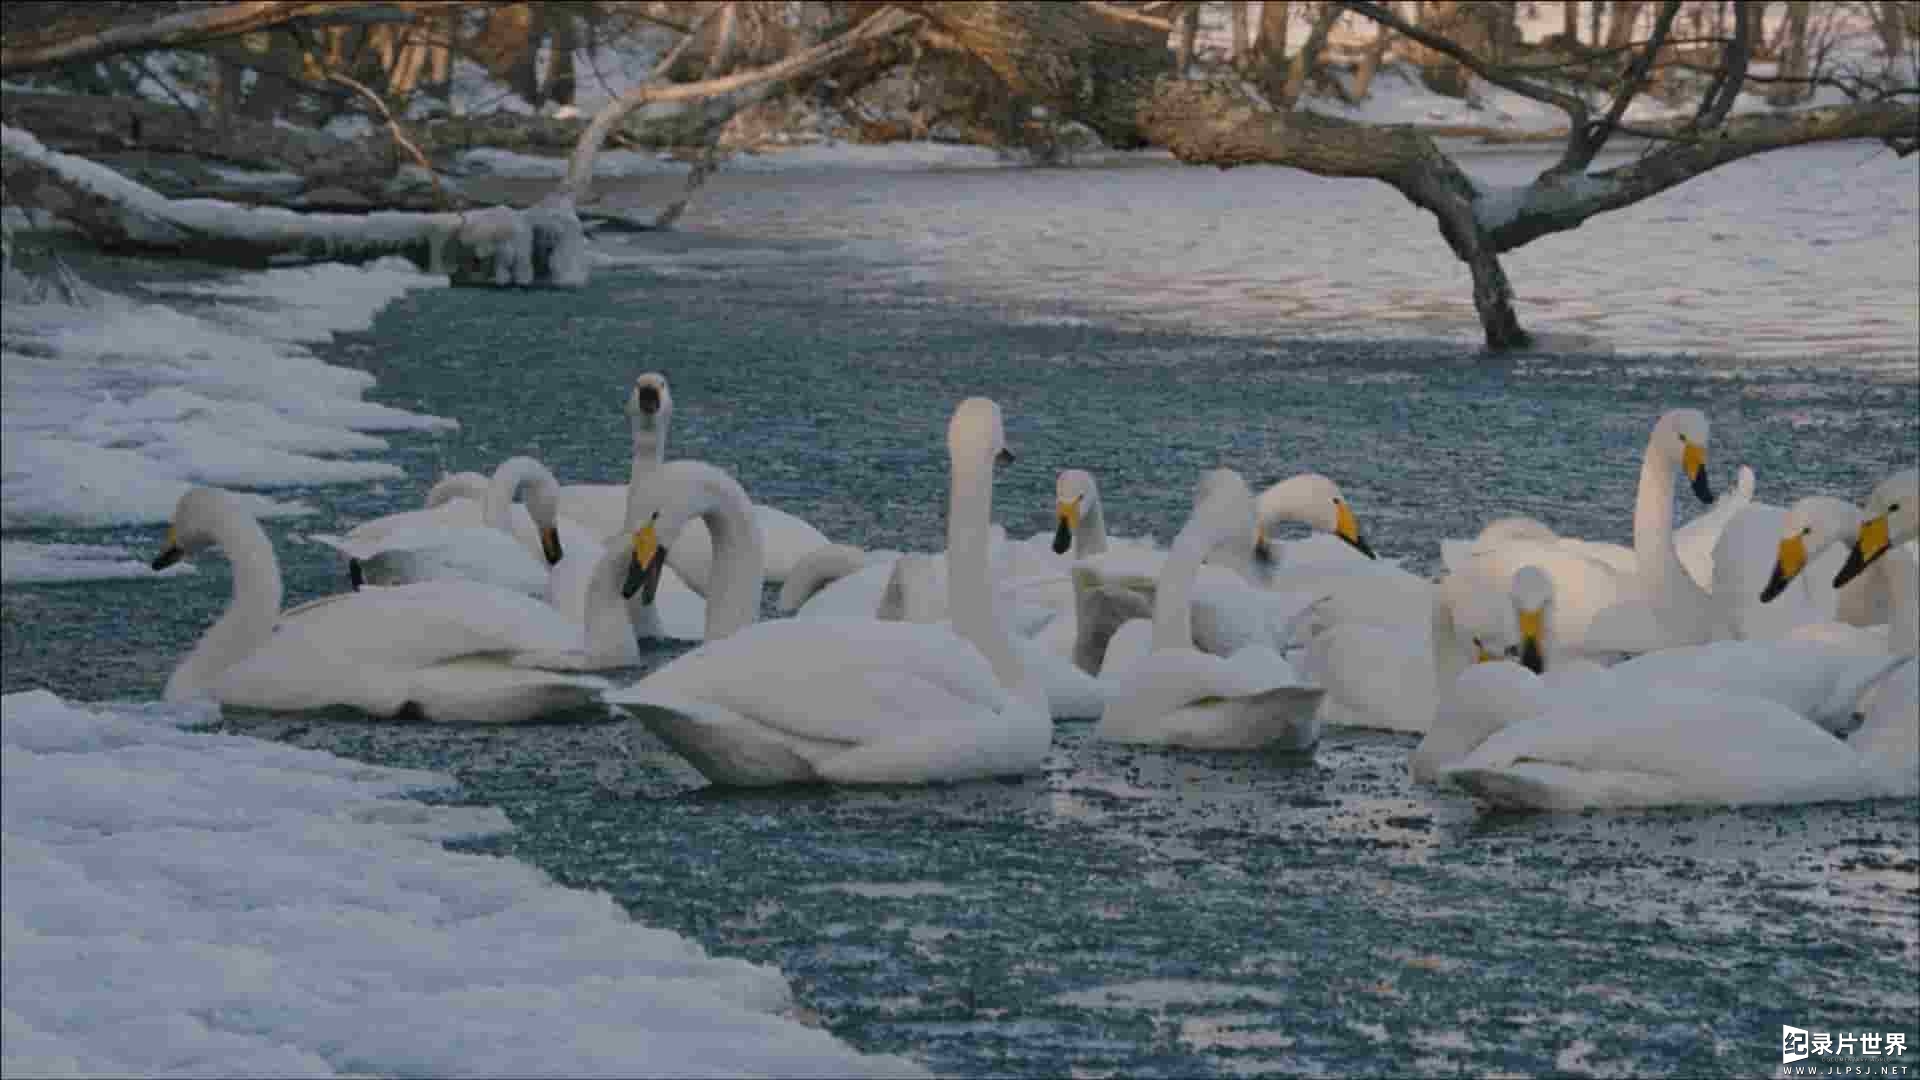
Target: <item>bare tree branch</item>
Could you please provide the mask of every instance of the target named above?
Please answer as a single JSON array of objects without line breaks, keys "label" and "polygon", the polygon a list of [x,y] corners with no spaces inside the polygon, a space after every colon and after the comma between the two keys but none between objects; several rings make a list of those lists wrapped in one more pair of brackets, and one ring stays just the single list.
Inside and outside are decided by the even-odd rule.
[{"label": "bare tree branch", "polygon": [[1109,18],[1136,23],[1171,34],[1176,26],[1172,20],[1145,14],[1140,10],[1129,9],[1099,0],[1083,0],[1085,6]]},{"label": "bare tree branch", "polygon": [[1620,123],[1632,101],[1645,85],[1659,52],[1681,7],[1681,0],[1666,0],[1657,16],[1651,34],[1623,77],[1605,117],[1594,124],[1571,128],[1565,153],[1552,171],[1570,173],[1584,169],[1604,147],[1612,132]]},{"label": "bare tree branch", "polygon": [[1689,131],[1716,127],[1725,120],[1744,85],[1751,56],[1755,29],[1750,8],[1746,5],[1737,3],[1733,5],[1735,23],[1732,41],[1723,48],[1722,61],[1689,126]]},{"label": "bare tree branch", "polygon": [[[0,73],[12,77],[25,72],[99,60],[119,53],[182,46],[248,33],[303,18],[319,19],[326,17],[364,19],[366,6],[335,0],[254,0],[223,4],[166,15],[146,22],[113,26],[94,33],[74,36],[40,44],[21,46],[0,46]],[[392,18],[411,19],[412,15],[398,8],[386,7]]]},{"label": "bare tree branch", "polygon": [[1537,101],[1557,107],[1568,114],[1572,125],[1583,125],[1588,115],[1588,106],[1583,99],[1519,77],[1511,68],[1492,64],[1450,39],[1422,28],[1401,18],[1384,5],[1368,0],[1336,0],[1340,6],[1381,24],[1424,46],[1455,60],[1486,81]]},{"label": "bare tree branch", "polygon": [[[602,109],[582,135],[572,157],[563,187],[579,203],[584,203],[590,189],[594,159],[607,134],[633,111],[648,104],[692,101],[777,86],[812,74],[848,57],[870,43],[902,35],[919,25],[919,19],[890,6],[846,33],[769,65],[717,78],[678,84],[643,84]],[[677,57],[669,56],[662,67]]]},{"label": "bare tree branch", "polygon": [[427,157],[407,135],[402,125],[379,95],[357,80],[338,72],[328,72],[328,78],[352,89],[371,102],[374,107],[386,120],[395,143],[410,154],[417,165],[427,173],[435,193],[436,202],[441,209],[453,209],[453,201],[443,187],[439,175]]}]

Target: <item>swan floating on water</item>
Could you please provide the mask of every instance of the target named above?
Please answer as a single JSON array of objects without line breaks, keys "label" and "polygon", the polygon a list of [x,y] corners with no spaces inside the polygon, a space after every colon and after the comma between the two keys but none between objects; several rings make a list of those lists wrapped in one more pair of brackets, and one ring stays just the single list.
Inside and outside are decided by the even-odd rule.
[{"label": "swan floating on water", "polygon": [[1032,773],[1043,766],[1053,732],[1044,689],[1024,665],[995,609],[988,581],[988,551],[994,464],[1008,454],[999,407],[986,398],[961,402],[949,424],[948,576],[951,627],[863,618],[756,621],[763,576],[762,542],[746,493],[728,474],[699,462],[675,462],[664,467],[654,483],[657,508],[636,545],[636,570],[627,583],[644,594],[689,520],[703,518],[712,537],[714,574],[708,596],[707,643],[629,687],[609,692],[604,699],[638,719],[716,785],[761,786],[786,783],[913,784]]},{"label": "swan floating on water", "polygon": [[1253,498],[1242,476],[1231,469],[1215,469],[1202,476],[1192,515],[1169,548],[1154,598],[1151,651],[1107,673],[1113,691],[1096,729],[1097,737],[1117,741],[1208,749],[1246,749],[1311,750],[1322,732],[1317,712],[1324,689],[1308,684],[1276,650],[1261,644],[1248,645],[1225,659],[1198,650],[1193,643],[1191,596],[1195,578],[1206,555],[1229,537],[1253,534]]},{"label": "swan floating on water", "polygon": [[1710,423],[1699,410],[1679,409],[1665,413],[1654,426],[1644,453],[1634,515],[1634,549],[1561,537],[1543,538],[1530,534],[1476,543],[1462,565],[1451,565],[1443,583],[1458,618],[1467,626],[1497,625],[1505,616],[1512,576],[1521,566],[1536,565],[1552,580],[1556,598],[1552,636],[1568,653],[1599,654],[1634,652],[1714,640],[1721,619],[1706,590],[1687,572],[1673,546],[1673,503],[1675,474],[1687,477],[1694,495],[1705,504],[1714,501],[1706,472]]},{"label": "swan floating on water", "polygon": [[273,710],[302,710],[345,705],[382,717],[417,715],[439,722],[513,723],[592,703],[609,683],[583,671],[634,665],[639,657],[619,593],[631,550],[610,552],[598,569],[589,620],[585,626],[565,619],[546,604],[508,589],[468,581],[442,580],[337,594],[282,612],[283,578],[270,540],[245,507],[223,490],[193,487],[179,501],[155,570],[217,546],[233,566],[233,600],[168,679],[164,697],[173,702],[207,698],[226,705]]}]

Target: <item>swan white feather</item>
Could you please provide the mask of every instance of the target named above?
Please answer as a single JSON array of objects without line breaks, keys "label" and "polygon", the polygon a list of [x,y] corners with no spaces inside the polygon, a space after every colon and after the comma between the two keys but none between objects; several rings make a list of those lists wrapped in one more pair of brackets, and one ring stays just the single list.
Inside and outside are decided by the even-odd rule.
[{"label": "swan white feather", "polygon": [[[511,723],[591,702],[607,683],[578,670],[632,665],[638,658],[618,594],[625,559],[610,556],[599,569],[597,617],[587,628],[565,619],[545,604],[510,590],[467,581],[433,581],[343,594],[281,613],[282,582],[270,540],[243,506],[218,489],[194,488],[181,497],[157,568],[215,546],[224,550],[233,566],[234,600],[170,677],[164,694],[170,702],[208,697],[225,705],[294,711],[342,704],[385,717],[416,709],[428,719],[448,722]],[[569,670],[535,670],[534,664]]]},{"label": "swan white feather", "polygon": [[1223,659],[1194,648],[1190,592],[1204,557],[1231,536],[1248,537],[1253,531],[1253,498],[1243,478],[1231,469],[1216,469],[1203,476],[1191,517],[1172,544],[1162,568],[1155,597],[1151,651],[1125,668],[1108,674],[1112,689],[1095,734],[1102,739],[1208,749],[1312,749],[1322,730],[1317,711],[1324,690],[1308,684],[1278,652],[1263,644],[1250,645]]},{"label": "swan white feather", "polygon": [[[874,619],[786,620],[755,624],[764,561],[746,493],[724,472],[696,462],[673,462],[660,471],[655,491],[658,537],[669,546],[692,517],[704,517],[713,540],[715,574],[709,596],[707,644],[632,686],[606,694],[606,700],[632,714],[716,784],[758,786],[790,782],[929,783],[1037,771],[1052,739],[1043,689],[1029,676],[994,609],[987,578],[993,462],[1006,451],[999,408],[986,398],[963,401],[950,421],[949,581],[952,628]],[[729,598],[752,594],[753,607]]]}]

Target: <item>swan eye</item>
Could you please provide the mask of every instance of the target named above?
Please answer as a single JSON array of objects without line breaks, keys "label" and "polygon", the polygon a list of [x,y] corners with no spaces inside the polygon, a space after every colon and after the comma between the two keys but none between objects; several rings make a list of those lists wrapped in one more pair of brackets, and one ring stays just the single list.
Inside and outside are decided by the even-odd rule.
[{"label": "swan eye", "polygon": [[1812,530],[1811,526],[1805,526],[1801,531],[1800,535],[1804,536],[1808,536],[1811,534]]}]

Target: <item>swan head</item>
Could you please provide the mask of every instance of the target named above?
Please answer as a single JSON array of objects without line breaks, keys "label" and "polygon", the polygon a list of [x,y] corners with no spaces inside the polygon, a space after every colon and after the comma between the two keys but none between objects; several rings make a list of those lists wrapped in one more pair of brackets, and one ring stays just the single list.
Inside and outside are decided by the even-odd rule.
[{"label": "swan head", "polygon": [[1920,469],[1907,469],[1893,475],[1877,485],[1869,497],[1852,547],[1845,563],[1833,582],[1835,588],[1842,588],[1894,547],[1920,534]]},{"label": "swan head", "polygon": [[[691,521],[730,507],[749,517],[749,529],[757,534],[757,529],[751,525],[751,502],[744,488],[725,470],[694,458],[669,462],[635,483],[644,485],[644,505],[654,506],[648,517],[631,536],[632,557],[622,584],[622,595],[629,598],[640,592],[644,603],[652,603],[664,573],[669,550]],[[752,541],[758,559],[759,540]],[[710,531],[719,528],[710,521]],[[757,598],[759,585],[752,586]],[[757,575],[761,568],[756,565],[753,572]]]},{"label": "swan head", "polygon": [[551,471],[534,457],[516,456],[507,459],[496,467],[487,491],[488,514],[505,514],[516,496],[524,492],[526,509],[538,532],[543,555],[551,566],[560,562],[564,555],[557,526],[559,516],[560,486]]},{"label": "swan head", "polygon": [[164,538],[162,549],[151,561],[153,571],[163,570],[184,559],[191,558],[211,547],[217,546],[218,540],[213,530],[217,521],[224,517],[245,512],[225,491],[207,487],[192,487],[179,500]]},{"label": "swan head", "polygon": [[1553,598],[1553,587],[1549,576],[1537,566],[1527,564],[1515,572],[1510,587],[1510,594],[1519,632],[1519,657],[1522,665],[1537,674],[1542,674],[1546,665],[1544,651],[1547,621]]},{"label": "swan head", "polygon": [[1060,471],[1056,480],[1056,528],[1052,549],[1057,554],[1065,554],[1072,546],[1075,532],[1080,528],[1083,519],[1092,515],[1098,509],[1100,500],[1096,481],[1089,472],[1077,468]]},{"label": "swan head", "polygon": [[1334,481],[1319,473],[1302,473],[1277,483],[1262,492],[1255,504],[1256,521],[1255,560],[1260,563],[1271,563],[1274,557],[1269,534],[1272,524],[1283,520],[1303,523],[1316,530],[1334,535],[1370,559],[1377,557],[1364,538],[1350,504]]},{"label": "swan head", "polygon": [[666,377],[658,372],[646,372],[636,378],[625,407],[627,414],[644,425],[650,426],[669,417],[672,410],[672,401]]},{"label": "swan head", "polygon": [[965,399],[955,410],[948,428],[948,450],[954,462],[980,462],[986,464],[1011,464],[1015,459],[1013,453],[1008,449],[1001,410],[996,402],[983,396]]},{"label": "swan head", "polygon": [[1808,561],[1834,543],[1851,539],[1860,524],[1860,510],[1845,500],[1827,496],[1810,496],[1799,500],[1790,507],[1784,520],[1775,563],[1768,580],[1760,595],[1761,602],[1772,602],[1804,571]]},{"label": "swan head", "polygon": [[1705,413],[1695,409],[1675,409],[1664,414],[1655,426],[1651,449],[1669,461],[1677,461],[1695,496],[1704,505],[1715,501],[1707,473],[1710,426]]}]

